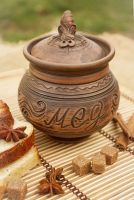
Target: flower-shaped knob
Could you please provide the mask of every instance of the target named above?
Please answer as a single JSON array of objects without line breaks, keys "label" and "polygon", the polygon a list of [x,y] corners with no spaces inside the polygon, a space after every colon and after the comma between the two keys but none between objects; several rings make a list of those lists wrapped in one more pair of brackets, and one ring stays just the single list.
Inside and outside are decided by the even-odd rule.
[{"label": "flower-shaped knob", "polygon": [[60,41],[59,46],[63,48],[68,46],[69,47],[73,47],[75,44],[75,40],[76,26],[73,19],[71,11],[67,10],[67,12],[66,10],[61,18],[60,22],[60,26],[58,27],[58,31],[60,36],[61,42]]}]

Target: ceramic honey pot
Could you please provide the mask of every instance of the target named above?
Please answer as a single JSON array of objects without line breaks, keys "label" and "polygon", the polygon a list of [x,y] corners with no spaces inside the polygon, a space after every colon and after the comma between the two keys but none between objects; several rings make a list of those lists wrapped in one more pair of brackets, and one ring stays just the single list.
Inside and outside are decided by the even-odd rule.
[{"label": "ceramic honey pot", "polygon": [[70,11],[65,11],[61,19],[58,29],[58,33],[54,34],[45,35],[32,40],[28,44],[24,49],[24,54],[26,58],[30,63],[29,68],[21,80],[18,92],[18,99],[20,108],[25,118],[38,128],[42,130],[45,133],[54,137],[63,138],[78,138],[90,135],[95,131],[99,130],[111,121],[115,112],[117,111],[119,103],[120,94],[117,80],[115,78],[109,68],[109,63],[112,59],[115,52],[113,47],[108,43],[106,41],[94,36],[88,34],[76,32],[76,26],[74,22]]}]

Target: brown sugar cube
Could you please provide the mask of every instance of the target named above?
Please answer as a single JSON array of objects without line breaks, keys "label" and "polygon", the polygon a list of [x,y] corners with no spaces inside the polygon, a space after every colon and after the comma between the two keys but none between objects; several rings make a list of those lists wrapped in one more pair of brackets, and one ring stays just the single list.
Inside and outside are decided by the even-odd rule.
[{"label": "brown sugar cube", "polygon": [[5,192],[6,188],[1,182],[0,184],[0,200],[2,200]]},{"label": "brown sugar cube", "polygon": [[104,155],[99,153],[98,153],[94,155],[91,161],[91,165],[92,171],[96,174],[101,174],[105,171],[106,163],[106,159]]},{"label": "brown sugar cube", "polygon": [[27,185],[23,180],[19,179],[13,179],[15,180],[11,180],[8,184],[7,188],[8,198],[10,200],[24,200],[27,192]]},{"label": "brown sugar cube", "polygon": [[101,150],[101,153],[106,156],[106,162],[109,166],[110,165],[116,162],[118,157],[118,149],[114,147],[112,147],[108,145],[104,146]]},{"label": "brown sugar cube", "polygon": [[90,169],[91,163],[89,159],[85,158],[85,156],[81,155],[78,156],[72,160],[72,164],[73,170],[76,174],[81,176],[86,174],[90,172]]}]

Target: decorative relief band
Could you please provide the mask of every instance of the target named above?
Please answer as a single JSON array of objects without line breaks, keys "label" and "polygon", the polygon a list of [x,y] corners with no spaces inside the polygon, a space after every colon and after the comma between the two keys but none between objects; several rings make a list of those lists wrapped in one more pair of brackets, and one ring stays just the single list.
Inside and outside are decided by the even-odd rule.
[{"label": "decorative relief band", "polygon": [[[69,131],[73,129],[75,130],[73,131],[80,130],[84,130],[85,132],[92,131],[98,127],[103,127],[107,120],[112,117],[112,113],[117,110],[119,102],[119,96],[117,101],[116,99],[116,105],[114,101],[113,103],[113,99],[111,96],[111,101],[109,106],[108,101],[106,97],[101,100],[90,103],[91,102],[87,103],[83,104],[84,103],[79,102],[79,105],[75,104],[77,105],[70,104],[70,107],[67,103],[55,101],[56,102],[49,102],[43,98],[39,98],[31,96],[26,96],[26,92],[25,95],[20,91],[19,92],[19,102],[21,110],[24,116],[29,120],[44,128],[45,129],[57,131],[57,129],[60,130]],[[118,97],[118,93],[114,93],[113,97],[114,96]],[[85,105],[84,107],[81,105]],[[31,99],[30,101],[28,100]],[[110,114],[111,111],[111,116]]]},{"label": "decorative relief band", "polygon": [[[30,96],[23,95],[19,90],[19,102],[23,115],[28,119],[32,119],[36,122],[37,121],[47,128],[54,128],[54,126],[57,126],[62,129],[71,128],[79,128],[83,126],[85,126],[85,130],[88,130],[92,128],[96,125],[103,114],[103,102],[100,101],[88,106],[77,108],[70,105],[70,107],[64,107],[62,101],[62,104],[57,106],[51,105],[48,103],[46,103],[44,99],[36,100],[33,97],[31,101],[28,100]],[[31,100],[31,95],[30,98]]]},{"label": "decorative relief band", "polygon": [[113,85],[115,81],[111,72],[107,75],[104,77],[100,79],[89,84],[73,85],[64,85],[54,84],[43,81],[38,78],[34,76],[28,71],[27,71],[24,78],[22,79],[22,83],[23,87],[30,89],[28,90],[33,90],[39,93],[45,92],[53,94],[68,95],[68,96],[76,94],[75,95],[81,94],[80,95],[89,93],[92,94],[96,92],[100,93],[101,90],[106,90],[113,86]]}]

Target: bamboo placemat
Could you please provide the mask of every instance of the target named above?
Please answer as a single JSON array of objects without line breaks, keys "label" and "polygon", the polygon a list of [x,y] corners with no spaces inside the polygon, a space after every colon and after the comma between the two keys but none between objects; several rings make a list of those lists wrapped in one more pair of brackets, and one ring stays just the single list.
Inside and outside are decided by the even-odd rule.
[{"label": "bamboo placemat", "polygon": [[[78,155],[81,154],[85,155],[87,158],[91,158],[93,154],[99,151],[105,144],[113,145],[112,141],[111,141],[98,132],[94,134],[85,140],[78,143],[67,144],[56,141],[52,139],[47,136],[41,131],[35,130],[36,136],[36,141],[39,151],[44,158],[54,167],[63,167],[65,177],[70,181],[89,197],[93,200],[134,200],[134,155],[132,155],[126,151],[119,153],[119,157],[117,162],[111,166],[108,166],[105,173],[100,175],[95,175],[91,173],[85,176],[80,177],[76,175],[72,172],[71,163],[72,159]],[[0,98],[7,102],[15,116],[20,120],[24,120],[20,112],[17,101],[17,91],[18,85],[23,74],[25,70],[17,70],[0,74]],[[38,183],[43,177],[45,170],[42,166],[39,166],[29,172],[24,178],[28,185],[28,191],[27,195],[26,200],[43,200],[47,199],[52,200],[72,200],[77,199],[75,195],[71,193],[68,189],[65,189],[65,194],[60,196],[52,196],[52,197],[48,195],[42,196],[38,194]],[[130,100],[127,99],[125,95],[121,95],[120,107],[119,110],[122,114],[126,121],[133,112],[134,114],[134,103]],[[111,121],[103,130],[109,134],[116,137],[120,131],[120,128],[115,126]],[[129,145],[134,150],[134,143]],[[123,89],[124,94],[129,91]]]}]

